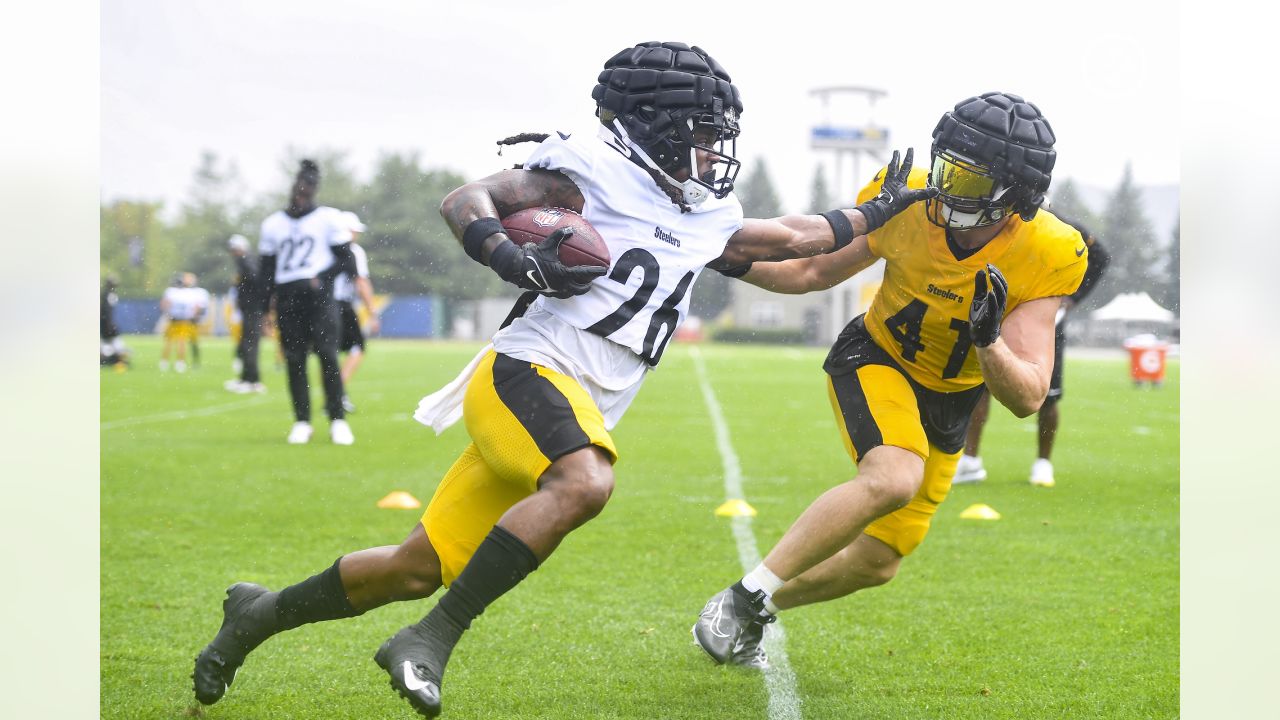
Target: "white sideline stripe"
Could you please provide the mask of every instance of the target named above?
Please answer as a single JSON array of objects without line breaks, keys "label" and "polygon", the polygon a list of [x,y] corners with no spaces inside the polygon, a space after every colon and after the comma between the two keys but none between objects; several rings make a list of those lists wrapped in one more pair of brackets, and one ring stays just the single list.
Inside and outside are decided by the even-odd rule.
[{"label": "white sideline stripe", "polygon": [[[768,714],[769,720],[799,720],[801,700],[796,689],[796,680],[785,649],[786,637],[782,622],[778,620],[767,626],[764,643],[771,666],[763,672],[769,701]],[[695,346],[691,350],[701,390],[711,419],[723,465],[726,499],[746,499],[743,489],[740,464],[730,439],[728,427],[708,379],[700,350]],[[731,523],[743,572],[749,572],[761,563],[761,559],[753,533],[751,517],[733,517]]]},{"label": "white sideline stripe", "polygon": [[100,429],[105,430],[171,420],[179,420],[216,414],[256,404],[262,401],[266,398],[261,396],[240,401],[191,410],[174,411],[117,420],[100,423]]}]

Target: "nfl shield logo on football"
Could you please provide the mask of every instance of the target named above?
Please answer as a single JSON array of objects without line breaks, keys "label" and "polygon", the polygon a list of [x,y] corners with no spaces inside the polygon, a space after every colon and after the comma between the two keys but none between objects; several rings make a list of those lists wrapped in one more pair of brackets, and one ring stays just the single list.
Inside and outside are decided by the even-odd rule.
[{"label": "nfl shield logo on football", "polygon": [[540,211],[534,215],[533,222],[540,227],[551,227],[556,225],[564,216],[563,212],[557,209],[548,208]]}]

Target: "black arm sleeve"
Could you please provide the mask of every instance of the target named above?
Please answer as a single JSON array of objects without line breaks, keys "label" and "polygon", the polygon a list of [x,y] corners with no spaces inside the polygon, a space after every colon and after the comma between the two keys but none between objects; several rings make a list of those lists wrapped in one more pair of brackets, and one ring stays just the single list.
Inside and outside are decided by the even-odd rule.
[{"label": "black arm sleeve", "polygon": [[357,272],[356,259],[351,247],[351,243],[347,242],[330,248],[334,256],[334,260],[330,267],[321,272],[318,276],[327,286],[331,286],[338,275],[346,273],[352,278],[356,278]]},{"label": "black arm sleeve", "polygon": [[264,310],[269,306],[270,299],[274,291],[275,287],[276,256],[274,255],[260,255],[259,271],[258,276],[259,289],[261,293],[261,298],[262,306]]},{"label": "black arm sleeve", "polygon": [[1077,291],[1070,296],[1075,303],[1079,302],[1093,290],[1105,271],[1111,260],[1111,255],[1100,242],[1093,240],[1089,245],[1088,262],[1084,276]]}]

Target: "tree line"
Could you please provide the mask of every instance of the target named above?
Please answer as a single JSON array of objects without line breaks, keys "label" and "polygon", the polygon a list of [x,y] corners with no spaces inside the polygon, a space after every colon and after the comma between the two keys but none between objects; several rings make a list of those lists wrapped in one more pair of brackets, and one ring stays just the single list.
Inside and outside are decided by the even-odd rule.
[{"label": "tree line", "polygon": [[[369,252],[374,283],[379,292],[398,294],[434,294],[451,301],[517,293],[490,273],[477,272],[436,210],[445,195],[466,181],[456,172],[425,166],[419,153],[386,152],[376,160],[371,178],[360,180],[344,152],[326,151],[309,155],[321,165],[320,203],[356,212],[369,228],[360,240]],[[259,225],[268,214],[284,206],[299,153],[290,150],[282,161],[279,190],[255,196],[247,191],[235,164],[206,151],[197,166],[187,200],[169,220],[159,202],[120,200],[101,206],[101,270],[115,277],[122,297],[157,297],[178,271],[194,271],[204,287],[219,293],[233,283],[233,266],[225,251],[227,238],[238,232],[256,243]],[[1053,211],[1084,223],[1112,253],[1113,261],[1099,288],[1084,302],[1087,308],[1099,307],[1121,292],[1146,291],[1160,304],[1179,313],[1179,228],[1166,243],[1159,242],[1128,167],[1100,210],[1089,207],[1070,178],[1056,180],[1051,194]],[[747,217],[774,217],[785,212],[765,160],[759,158],[737,187]],[[732,282],[717,273],[703,273],[692,299],[694,315],[714,318],[729,304]],[[807,212],[820,212],[836,205],[820,164],[815,170]]]}]

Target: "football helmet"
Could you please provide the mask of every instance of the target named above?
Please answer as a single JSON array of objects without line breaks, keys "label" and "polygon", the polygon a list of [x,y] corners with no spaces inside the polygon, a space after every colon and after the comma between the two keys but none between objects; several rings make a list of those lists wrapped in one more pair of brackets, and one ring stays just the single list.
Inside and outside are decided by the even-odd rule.
[{"label": "football helmet", "polygon": [[[645,42],[622,51],[607,61],[592,92],[601,122],[623,146],[619,148],[641,165],[659,173],[670,184],[681,191],[685,202],[695,206],[711,195],[722,199],[731,193],[741,163],[735,156],[742,102],[727,72],[701,48],[673,42]],[[710,157],[713,168],[703,175],[698,172],[697,153],[700,149]]]},{"label": "football helmet", "polygon": [[962,101],[942,117],[933,132],[932,161],[928,185],[939,189],[939,195],[926,201],[926,215],[936,225],[953,229],[971,229],[992,225],[1014,212],[1029,222],[1044,201],[1056,158],[1054,133],[1039,109],[1019,96],[1007,93],[991,92]]}]

